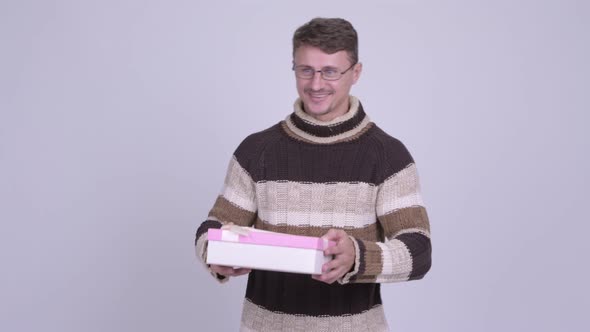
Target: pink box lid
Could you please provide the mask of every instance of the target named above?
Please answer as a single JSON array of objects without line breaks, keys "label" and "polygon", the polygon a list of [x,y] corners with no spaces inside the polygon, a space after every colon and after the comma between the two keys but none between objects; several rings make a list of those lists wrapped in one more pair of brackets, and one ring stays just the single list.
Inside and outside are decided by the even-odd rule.
[{"label": "pink box lid", "polygon": [[[238,243],[242,243],[263,245],[289,247],[297,248],[323,250],[327,248],[335,245],[335,241],[327,241],[328,243],[326,247],[324,244],[324,239],[317,237],[312,237],[273,232],[261,231],[252,231],[247,235],[238,235]],[[229,230],[215,229],[212,228],[208,230],[208,241],[223,241],[222,236],[223,232],[230,232]]]}]

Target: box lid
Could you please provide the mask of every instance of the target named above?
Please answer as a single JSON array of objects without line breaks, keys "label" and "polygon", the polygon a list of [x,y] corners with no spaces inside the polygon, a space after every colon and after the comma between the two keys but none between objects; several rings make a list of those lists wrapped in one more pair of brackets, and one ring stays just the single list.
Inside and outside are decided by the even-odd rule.
[{"label": "box lid", "polygon": [[301,236],[275,232],[263,231],[252,228],[241,227],[237,226],[233,226],[228,229],[208,229],[208,241],[219,241],[236,242],[250,244],[288,247],[310,249],[322,250],[335,245],[335,241],[329,241],[325,239],[317,237]]}]

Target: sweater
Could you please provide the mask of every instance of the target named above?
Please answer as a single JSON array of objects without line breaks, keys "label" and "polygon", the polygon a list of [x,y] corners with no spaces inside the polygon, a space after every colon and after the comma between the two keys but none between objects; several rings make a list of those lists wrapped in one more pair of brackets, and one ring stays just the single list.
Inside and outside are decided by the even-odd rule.
[{"label": "sweater", "polygon": [[[310,275],[254,270],[249,273],[241,321],[241,331],[388,331],[388,325],[384,314],[380,292],[380,283],[421,279],[431,267],[431,249],[429,221],[421,196],[417,171],[413,158],[401,142],[387,134],[369,119],[358,99],[351,95],[349,112],[329,122],[321,122],[306,114],[299,99],[295,103],[295,110],[286,119],[263,131],[248,136],[237,148],[230,161],[221,194],[217,198],[206,220],[198,228],[195,242],[197,255],[204,263],[207,249],[206,230],[231,222],[237,225],[290,234],[320,237],[332,228],[345,230],[352,240],[356,256],[353,268],[335,283],[328,284],[312,279]],[[209,270],[219,282],[225,282],[228,278],[217,275]]]}]

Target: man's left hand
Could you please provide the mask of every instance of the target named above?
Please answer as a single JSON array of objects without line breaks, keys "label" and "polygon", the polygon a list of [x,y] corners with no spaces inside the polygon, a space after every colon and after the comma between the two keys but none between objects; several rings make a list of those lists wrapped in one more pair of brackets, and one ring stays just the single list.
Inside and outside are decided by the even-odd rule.
[{"label": "man's left hand", "polygon": [[322,268],[322,275],[312,275],[312,278],[316,280],[331,284],[349,272],[353,266],[355,261],[355,251],[353,242],[344,230],[330,229],[323,237],[330,241],[336,242],[336,245],[328,248],[324,250],[324,255],[327,256],[334,255],[334,258],[329,262],[324,264]]}]

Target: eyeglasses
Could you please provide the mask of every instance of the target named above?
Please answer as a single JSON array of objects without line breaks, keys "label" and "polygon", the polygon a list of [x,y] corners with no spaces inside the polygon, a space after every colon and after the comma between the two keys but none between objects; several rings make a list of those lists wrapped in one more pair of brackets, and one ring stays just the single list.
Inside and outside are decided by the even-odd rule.
[{"label": "eyeglasses", "polygon": [[348,71],[353,68],[356,63],[354,63],[347,69],[341,72],[336,68],[332,67],[325,67],[320,70],[316,70],[312,67],[303,65],[297,66],[294,63],[292,69],[297,77],[303,79],[313,79],[316,73],[320,72],[324,80],[332,81],[339,80],[342,76],[344,74]]}]

